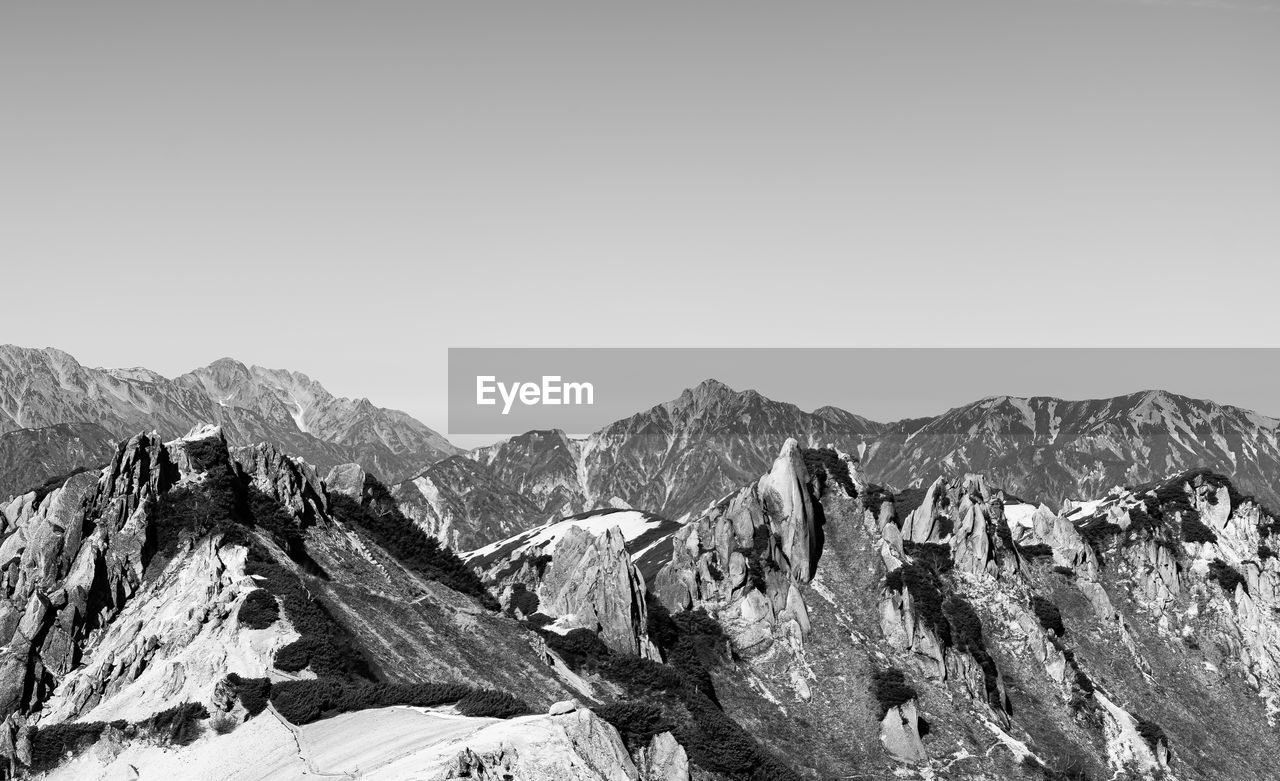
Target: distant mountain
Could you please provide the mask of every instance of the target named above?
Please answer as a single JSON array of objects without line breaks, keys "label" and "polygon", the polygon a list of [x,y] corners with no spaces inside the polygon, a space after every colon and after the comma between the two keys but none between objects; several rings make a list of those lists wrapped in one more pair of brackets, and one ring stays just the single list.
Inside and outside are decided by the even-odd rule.
[{"label": "distant mountain", "polygon": [[1280,472],[1280,421],[1238,408],[1155,390],[1099,400],[1069,401],[1046,397],[993,397],[954,409],[936,418],[895,423],[869,444],[862,467],[873,480],[902,487],[919,486],[939,473],[979,472],[1017,495],[1058,506],[1064,501],[1104,493],[1112,488],[1160,479],[1190,468],[1205,467],[1233,475],[1237,484],[1273,505],[1280,504],[1275,478]]},{"label": "distant mountain", "polygon": [[[155,430],[168,439],[180,436],[202,422],[220,425],[231,443],[246,444],[263,441],[285,448],[322,468],[353,461],[391,482],[402,480],[436,461],[459,451],[439,434],[402,412],[375,407],[366,399],[337,398],[304,374],[246,365],[226,358],[171,380],[144,368],[100,369],[84,367],[71,356],[54,348],[34,349],[0,345],[0,433],[68,424],[94,424],[120,440],[140,430]],[[9,462],[3,462],[0,471],[14,469]]]},{"label": "distant mountain", "polygon": [[[715,380],[708,380],[682,393],[678,398],[616,422],[583,439],[571,438],[559,430],[533,431],[468,453],[470,457],[487,468],[482,472],[432,467],[428,481],[439,497],[471,497],[470,501],[440,500],[432,505],[442,509],[447,519],[424,521],[426,528],[449,528],[458,540],[468,538],[487,544],[512,533],[490,536],[500,524],[517,517],[508,511],[522,495],[539,508],[543,521],[599,508],[640,507],[671,519],[699,511],[770,466],[781,444],[791,436],[811,445],[834,444],[851,452],[866,437],[884,426],[830,407],[825,415],[804,412],[792,404],[773,401],[752,390],[737,391]],[[423,517],[423,492],[410,486],[414,479],[392,489],[397,497],[407,497],[401,508],[409,517]],[[494,496],[491,504],[476,500],[475,492]],[[487,512],[499,508],[503,514],[498,520]]]},{"label": "distant mountain", "polygon": [[[899,489],[924,487],[940,474],[982,473],[1011,493],[1058,507],[1063,501],[1103,493],[1114,487],[1161,479],[1190,468],[1205,467],[1233,475],[1238,485],[1273,506],[1280,506],[1274,475],[1280,474],[1279,421],[1250,411],[1161,391],[1148,391],[1102,400],[1070,401],[1045,397],[1024,398],[1001,396],[981,400],[933,417],[911,418],[884,425],[831,406],[806,413],[795,406],[708,380],[676,399],[614,423],[579,441],[556,431],[531,432],[473,452],[469,456],[486,465],[504,493],[525,496],[541,507],[546,519],[613,505],[641,508],[674,518],[695,513],[766,467],[777,447],[791,435],[809,446],[832,444],[860,457],[867,479]],[[489,518],[455,517],[453,527],[493,527]],[[452,492],[465,492],[465,484],[451,485]]]},{"label": "distant mountain", "polygon": [[809,446],[832,444],[851,452],[861,440],[875,433],[881,426],[856,416],[847,422],[805,412],[793,404],[771,400],[753,390],[737,391],[715,380],[708,380],[682,393],[678,398],[609,425],[582,442],[582,468],[587,502],[599,507],[613,497],[671,518],[698,511],[769,467],[783,441],[792,437]]},{"label": "distant mountain", "polygon": [[415,477],[392,487],[391,493],[400,510],[424,530],[456,550],[468,550],[529,528],[547,519],[549,514],[523,493],[505,483],[484,464],[462,456],[452,456],[436,463]]},{"label": "distant mountain", "polygon": [[461,452],[441,435],[404,412],[376,407],[367,399],[337,398],[317,382],[302,373],[250,366],[225,358],[175,379],[177,383],[198,388],[233,415],[252,413],[246,428],[259,418],[267,423],[260,438],[285,446],[275,437],[297,433],[336,447],[342,461],[353,461],[387,480],[398,480],[446,456]]},{"label": "distant mountain", "polygon": [[815,409],[812,414],[825,419],[849,429],[873,433],[880,432],[887,428],[887,424],[879,423],[843,409],[829,405]]},{"label": "distant mountain", "polygon": [[473,451],[470,456],[490,469],[497,479],[538,505],[546,515],[558,517],[582,511],[586,502],[581,464],[582,442],[571,439],[564,432],[556,430],[528,432],[496,444]]},{"label": "distant mountain", "polygon": [[63,476],[81,468],[105,465],[116,449],[117,437],[94,423],[65,423],[33,429],[20,429],[0,434],[0,499],[34,488],[53,476]]}]

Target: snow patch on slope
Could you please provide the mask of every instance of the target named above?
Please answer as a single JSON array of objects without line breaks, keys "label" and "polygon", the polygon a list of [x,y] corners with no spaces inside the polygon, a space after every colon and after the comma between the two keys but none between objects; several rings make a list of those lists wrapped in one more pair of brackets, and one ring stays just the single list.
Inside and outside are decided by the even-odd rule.
[{"label": "snow patch on slope", "polygon": [[661,518],[637,510],[599,511],[549,523],[523,533],[513,538],[493,543],[461,555],[466,560],[490,556],[514,542],[515,546],[507,554],[509,558],[535,547],[552,547],[570,528],[578,527],[594,535],[602,535],[614,526],[619,528],[627,542],[631,542],[648,532],[658,529],[665,522]]},{"label": "snow patch on slope", "polygon": [[1014,527],[1033,528],[1032,518],[1038,506],[1027,503],[1010,503],[1003,506],[1005,518],[1012,531]]}]

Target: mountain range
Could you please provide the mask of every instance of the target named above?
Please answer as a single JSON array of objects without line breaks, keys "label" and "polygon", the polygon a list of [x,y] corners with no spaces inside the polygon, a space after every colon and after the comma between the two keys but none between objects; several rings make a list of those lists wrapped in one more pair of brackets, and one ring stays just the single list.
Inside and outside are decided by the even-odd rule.
[{"label": "mountain range", "polygon": [[[771,464],[773,449],[790,436],[811,447],[831,445],[844,452],[861,455],[861,469],[870,479],[894,489],[922,488],[940,474],[981,473],[1014,495],[1060,508],[1065,501],[1097,495],[1118,486],[1132,486],[1202,465],[1232,475],[1239,486],[1271,506],[1280,506],[1274,475],[1280,474],[1280,421],[1246,410],[1154,390],[1098,401],[1068,401],[1044,397],[994,397],[956,408],[937,416],[881,424],[828,406],[807,414],[798,407],[708,380],[671,401],[607,426],[584,438],[572,438],[559,431],[532,432],[465,454],[485,467],[479,478],[471,471],[453,473],[454,481],[434,479],[434,491],[455,496],[478,490],[514,506],[517,496],[540,507],[541,513],[523,510],[521,518],[550,519],[602,506],[639,507],[673,519],[699,512]],[[454,515],[449,525],[470,530],[476,540],[487,542],[504,535],[490,529],[494,518],[481,512]]]},{"label": "mountain range", "polygon": [[888,426],[867,445],[863,468],[888,485],[920,485],[930,474],[976,472],[1020,495],[1057,506],[1065,500],[1098,495],[1116,486],[1129,486],[1165,477],[1190,468],[1204,466],[1232,475],[1237,484],[1274,506],[1280,503],[1275,477],[1280,474],[1280,420],[1235,407],[1154,389],[1102,400],[1070,401],[1047,397],[993,397],[950,410],[935,418],[906,421]]},{"label": "mountain range", "polygon": [[177,438],[198,424],[218,424],[232,443],[271,442],[323,468],[354,461],[392,481],[406,479],[434,462],[460,451],[442,436],[403,412],[375,407],[366,399],[337,398],[303,373],[253,367],[225,358],[172,379],[145,368],[103,369],[84,367],[68,354],[52,348],[34,349],[0,345],[0,446],[0,454],[18,453],[26,442],[39,442],[41,471],[10,456],[0,463],[0,495],[23,489],[43,471],[45,477],[107,462],[116,442],[141,431],[156,431],[164,438]]},{"label": "mountain range", "polygon": [[597,508],[633,507],[674,519],[696,514],[769,466],[780,442],[793,436],[807,446],[831,446],[859,457],[864,474],[890,489],[922,488],[938,474],[982,473],[1012,494],[1053,505],[1203,466],[1231,475],[1242,489],[1277,507],[1280,501],[1272,476],[1280,473],[1280,421],[1246,410],[1157,390],[1092,401],[1002,396],[978,400],[935,416],[883,423],[831,406],[808,411],[709,379],[675,398],[579,438],[554,430],[530,432],[465,452],[407,414],[335,396],[305,375],[223,359],[170,380],[146,369],[89,369],[56,349],[35,350],[0,346],[0,495],[13,494],[55,476],[104,463],[116,442],[136,431],[153,430],[170,439],[201,423],[217,423],[232,444],[270,442],[322,469],[351,461],[383,479],[405,514],[458,550],[469,550],[553,519]]},{"label": "mountain range", "polygon": [[[167,441],[142,433],[118,443],[105,466],[51,481],[0,506],[0,777],[289,780],[323,777],[496,781],[787,781],[834,778],[1219,780],[1269,777],[1280,743],[1271,727],[1280,701],[1280,560],[1270,546],[1280,521],[1221,474],[1202,468],[1094,496],[1061,512],[1017,499],[979,475],[934,478],[925,491],[893,492],[867,480],[855,456],[787,439],[761,471],[682,522],[637,509],[595,510],[513,533],[462,560],[402,513],[392,491],[356,463],[327,472],[270,444],[233,447],[215,426]],[[452,455],[447,472],[481,462]]]},{"label": "mountain range", "polygon": [[291,779],[338,777],[558,781],[784,781],[852,777],[918,779],[1225,779],[1270,777],[1280,699],[1280,557],[1276,551],[1277,420],[1156,390],[1099,401],[992,397],[931,417],[882,424],[830,406],[810,412],[711,380],[582,438],[540,430],[465,452],[405,414],[334,396],[306,376],[222,360],[170,380],[144,369],[87,369],[60,351],[0,349],[0,456],[10,495],[0,510],[0,777]]}]

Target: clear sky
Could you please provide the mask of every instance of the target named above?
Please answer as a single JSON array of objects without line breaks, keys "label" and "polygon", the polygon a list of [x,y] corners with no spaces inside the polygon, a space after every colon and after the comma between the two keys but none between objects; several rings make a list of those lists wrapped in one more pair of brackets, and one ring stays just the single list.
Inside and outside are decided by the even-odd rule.
[{"label": "clear sky", "polygon": [[[368,2],[12,2],[0,3],[0,342],[64,348],[89,365],[145,365],[171,376],[224,355],[307,372],[337,392],[404,409],[444,429],[445,351],[448,346],[906,346],[1005,345],[1276,346],[1280,339],[1276,262],[1280,251],[1280,2],[1101,2],[1090,0],[608,3]],[[936,412],[958,402],[940,391]]]}]

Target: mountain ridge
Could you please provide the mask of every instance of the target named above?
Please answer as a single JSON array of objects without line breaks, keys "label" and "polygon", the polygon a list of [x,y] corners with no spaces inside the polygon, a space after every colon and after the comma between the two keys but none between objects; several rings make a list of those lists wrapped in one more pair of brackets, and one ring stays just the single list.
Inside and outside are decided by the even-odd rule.
[{"label": "mountain ridge", "polygon": [[[381,728],[410,718],[405,734],[471,715],[463,703],[482,700],[506,715],[546,709],[505,723],[492,744],[482,731],[494,722],[464,721],[468,734],[414,748],[442,761],[422,777],[442,780],[463,769],[476,778],[668,781],[827,778],[857,773],[907,779],[1240,778],[1262,773],[1277,745],[1273,730],[1248,730],[1274,717],[1280,692],[1280,563],[1268,545],[1280,522],[1223,475],[1201,469],[1107,493],[1061,513],[1015,501],[980,474],[935,478],[926,492],[892,493],[870,483],[853,456],[787,439],[770,465],[683,524],[640,510],[598,511],[519,533],[468,558],[472,569],[398,513],[389,490],[357,465],[342,465],[322,479],[314,467],[269,445],[230,448],[216,426],[165,443],[141,434],[119,445],[109,465],[3,505],[7,593],[1,601],[0,773],[51,770],[60,778],[173,766],[177,756],[262,779],[234,755],[241,740],[262,738],[283,778],[303,778],[322,754],[350,770],[362,756],[396,757]],[[544,763],[572,747],[593,757],[580,776]],[[556,733],[572,723],[584,729],[567,740],[528,742],[530,731]],[[670,758],[661,774],[637,771],[659,747]],[[1202,744],[1207,701],[1220,734]],[[456,455],[447,469],[484,465]],[[459,716],[430,709],[456,701]]]},{"label": "mountain ridge", "polygon": [[175,437],[202,423],[219,424],[236,444],[266,441],[294,452],[324,468],[354,460],[393,482],[413,474],[434,461],[461,451],[439,434],[402,411],[378,408],[365,398],[349,399],[331,395],[320,383],[301,373],[246,365],[226,357],[170,379],[146,368],[104,369],[82,366],[73,356],[55,348],[36,349],[5,345],[0,346],[0,433],[66,424],[92,423],[123,440],[138,430],[156,430],[166,437]]},{"label": "mountain ridge", "polygon": [[[1156,389],[1091,400],[994,395],[953,408],[939,415],[880,423],[828,405],[808,414],[794,404],[774,401],[753,390],[739,391],[710,378],[669,400],[607,425],[584,438],[571,438],[561,431],[533,431],[469,451],[466,455],[487,465],[496,479],[487,489],[535,499],[547,518],[612,506],[642,507],[672,518],[695,513],[770,463],[772,451],[789,436],[799,436],[809,447],[830,444],[859,455],[864,471],[879,483],[898,488],[921,488],[937,474],[984,473],[1013,493],[1056,506],[1121,485],[1162,478],[1192,467],[1209,466],[1238,475],[1239,483],[1279,505],[1280,497],[1266,476],[1280,469],[1280,448],[1275,445],[1279,421],[1249,410]],[[491,526],[485,519],[457,518],[453,525]],[[1235,452],[1256,456],[1251,463],[1241,463]]]},{"label": "mountain ridge", "polygon": [[[643,507],[672,518],[695,513],[766,466],[780,442],[795,435],[805,446],[834,445],[861,458],[864,470],[878,482],[896,488],[921,487],[937,473],[982,472],[1015,493],[1054,505],[1121,485],[1134,484],[1202,465],[1230,473],[1248,490],[1280,505],[1280,495],[1267,477],[1280,470],[1279,420],[1257,412],[1154,388],[1098,399],[1072,400],[1049,396],[992,395],[931,416],[881,423],[829,404],[808,412],[791,403],[771,399],[753,389],[737,390],[712,377],[684,390],[676,397],[608,424],[584,437],[570,437],[562,431],[530,431],[466,452],[403,412],[375,407],[367,398],[339,398],[303,372],[250,366],[227,356],[171,379],[145,368],[89,369],[57,348],[32,349],[0,346],[0,436],[38,441],[42,458],[27,464],[0,448],[0,494],[21,490],[50,476],[103,462],[109,449],[101,433],[78,437],[70,432],[62,439],[13,432],[75,423],[97,425],[119,439],[134,430],[156,430],[171,438],[202,422],[219,424],[235,444],[266,440],[325,468],[354,460],[394,485],[405,486],[447,456],[463,456],[484,465],[484,470],[452,469],[430,484],[454,498],[427,512],[428,497],[415,500],[430,530],[451,529],[451,545],[480,545],[489,534],[510,531],[513,523],[534,523],[608,506]],[[522,508],[509,520],[476,514],[503,508]],[[474,489],[493,497],[468,496]]]}]

